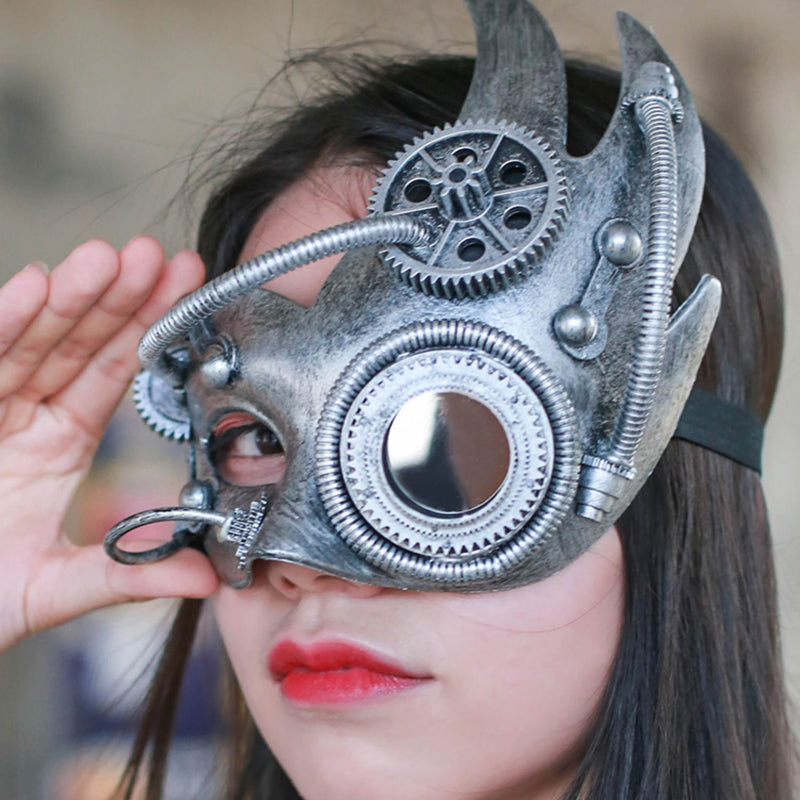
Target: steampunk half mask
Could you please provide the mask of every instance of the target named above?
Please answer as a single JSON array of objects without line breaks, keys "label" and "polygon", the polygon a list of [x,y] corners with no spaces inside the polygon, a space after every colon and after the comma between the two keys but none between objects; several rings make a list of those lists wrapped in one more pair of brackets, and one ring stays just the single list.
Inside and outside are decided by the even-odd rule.
[{"label": "steampunk half mask", "polygon": [[[628,15],[617,17],[622,51],[622,95],[610,126],[592,154],[575,159],[565,151],[567,109],[564,65],[552,32],[525,0],[468,0],[479,40],[472,86],[457,121],[410,144],[386,167],[374,191],[368,218],[314,234],[241,265],[184,299],[146,334],[139,351],[146,369],[137,380],[136,399],[144,417],[158,432],[192,442],[191,479],[177,508],[144,512],[118,524],[105,539],[110,556],[126,562],[154,561],[191,542],[204,548],[222,577],[235,588],[248,585],[254,559],[280,559],[360,582],[411,589],[472,591],[509,588],[544,578],[574,560],[620,516],[654,468],[677,425],[719,309],[720,283],[706,276],[681,308],[669,315],[673,280],[692,236],[704,182],[704,155],[700,122],[679,74],[653,37]],[[261,287],[270,278],[333,252],[347,252],[307,310]],[[280,481],[229,474],[220,461],[234,437],[286,461]],[[180,522],[171,542],[145,554],[123,551],[119,539],[135,526],[167,518]]]}]

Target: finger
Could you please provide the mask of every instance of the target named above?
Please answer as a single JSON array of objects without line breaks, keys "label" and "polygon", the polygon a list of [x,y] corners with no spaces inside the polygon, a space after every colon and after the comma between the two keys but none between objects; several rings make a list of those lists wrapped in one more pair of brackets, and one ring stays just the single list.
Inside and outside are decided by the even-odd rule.
[{"label": "finger", "polygon": [[149,297],[165,268],[163,249],[155,238],[142,236],[134,239],[119,253],[120,267],[117,277],[103,294],[54,348],[27,382],[26,392],[38,398],[47,398],[67,385],[83,370],[89,361],[139,310]]},{"label": "finger", "polygon": [[195,549],[185,549],[162,561],[145,565],[125,565],[112,561],[104,551],[102,545],[78,546],[71,545],[65,554],[48,557],[37,572],[36,580],[27,590],[28,604],[21,636],[55,626],[94,609],[121,603],[165,597],[204,598],[214,593],[219,585],[219,581],[208,559]]},{"label": "finger", "polygon": [[[78,321],[97,301],[117,276],[119,269],[119,260],[116,250],[109,244],[101,240],[92,240],[75,249],[50,275],[47,302],[21,335],[5,352],[3,373],[0,377],[0,398],[21,388],[55,346]],[[34,395],[26,399],[38,400]]]},{"label": "finger", "polygon": [[42,309],[47,299],[48,283],[46,274],[39,262],[33,262],[17,273],[0,288],[0,321],[2,325],[0,332],[0,357],[15,342]]},{"label": "finger", "polygon": [[105,427],[109,418],[127,389],[131,379],[140,366],[136,352],[138,343],[147,328],[168,310],[180,298],[200,285],[203,280],[204,268],[198,254],[183,250],[171,259],[151,296],[138,312],[92,360],[74,381],[50,399],[51,407],[61,409],[94,435],[98,435]]},{"label": "finger", "polygon": [[152,296],[136,316],[135,321],[137,325],[136,334],[140,339],[149,326],[166,313],[182,297],[195,290],[203,283],[205,275],[205,267],[199,255],[193,251],[185,250],[177,253],[170,260],[160,282]]}]

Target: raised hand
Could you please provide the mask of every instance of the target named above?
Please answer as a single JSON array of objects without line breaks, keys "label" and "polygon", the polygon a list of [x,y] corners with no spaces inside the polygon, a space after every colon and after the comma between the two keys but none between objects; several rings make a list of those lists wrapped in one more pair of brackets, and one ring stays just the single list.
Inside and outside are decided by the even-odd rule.
[{"label": "raised hand", "polygon": [[96,239],[79,246],[49,276],[39,264],[29,265],[0,288],[0,651],[30,633],[58,624],[91,609],[120,602],[163,596],[203,597],[213,592],[218,580],[203,554],[187,549],[162,562],[143,566],[126,566],[110,561],[99,544],[80,548],[66,539],[63,521],[75,491],[88,470],[101,435],[137,368],[136,346],[145,329],[181,297],[202,282],[203,267],[198,255],[184,250],[167,262],[159,242],[149,237],[137,237],[118,253],[109,243]]}]

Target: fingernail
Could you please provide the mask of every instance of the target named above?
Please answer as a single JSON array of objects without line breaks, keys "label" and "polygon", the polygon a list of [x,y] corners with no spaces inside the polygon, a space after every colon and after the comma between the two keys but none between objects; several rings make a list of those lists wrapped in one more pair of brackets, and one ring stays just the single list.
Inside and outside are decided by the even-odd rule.
[{"label": "fingernail", "polygon": [[45,262],[41,261],[33,261],[26,265],[26,267],[22,270],[25,271],[32,269],[38,269],[46,275],[50,274],[50,268]]}]

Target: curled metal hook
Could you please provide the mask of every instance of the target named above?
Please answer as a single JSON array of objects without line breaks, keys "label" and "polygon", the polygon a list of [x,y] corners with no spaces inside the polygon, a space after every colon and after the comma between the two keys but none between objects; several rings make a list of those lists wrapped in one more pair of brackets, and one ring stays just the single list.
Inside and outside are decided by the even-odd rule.
[{"label": "curled metal hook", "polygon": [[345,223],[317,232],[265,253],[243,263],[205,285],[181,300],[171,310],[148,329],[140,342],[138,352],[141,363],[150,371],[163,374],[164,367],[161,361],[168,347],[178,339],[186,335],[195,324],[261,284],[281,274],[329,255],[375,244],[403,243],[412,246],[426,242],[431,234],[425,226],[413,220],[388,216],[372,216],[367,218]]},{"label": "curled metal hook", "polygon": [[[164,559],[199,540],[206,525],[218,526],[217,539],[220,543],[231,543],[236,545],[235,555],[240,569],[244,569],[253,545],[266,517],[268,506],[268,496],[264,491],[259,498],[251,503],[249,509],[237,508],[227,513],[187,506],[161,508],[139,512],[122,520],[108,531],[104,539],[104,547],[107,554],[116,561],[131,565],[150,563]],[[137,528],[154,523],[172,521],[186,524],[177,526],[168,542],[145,551],[133,552],[121,549],[118,544],[124,535]]]},{"label": "curled metal hook", "polygon": [[[199,527],[211,524],[223,527],[230,516],[219,512],[186,507],[166,507],[168,508],[152,509],[134,514],[120,521],[107,532],[104,539],[104,547],[107,554],[114,560],[120,563],[132,565],[151,563],[165,559],[187,546],[199,535]],[[119,545],[121,538],[134,529],[159,522],[183,522],[189,524],[176,527],[170,540],[157,547],[138,552],[133,552],[122,549]]]}]

